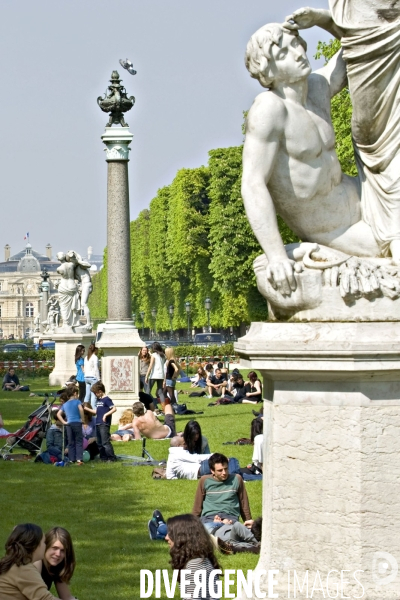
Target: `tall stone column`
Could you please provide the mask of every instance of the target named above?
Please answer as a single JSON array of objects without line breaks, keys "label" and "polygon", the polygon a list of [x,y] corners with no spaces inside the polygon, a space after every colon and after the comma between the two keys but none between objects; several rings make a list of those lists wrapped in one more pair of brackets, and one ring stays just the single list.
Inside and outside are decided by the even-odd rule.
[{"label": "tall stone column", "polygon": [[108,267],[108,290],[118,290],[118,293],[108,294],[108,321],[131,321],[131,275],[129,189],[128,173],[129,149],[133,136],[128,129],[107,127],[106,132],[101,138],[106,147],[106,160],[108,164],[107,205],[107,235]]},{"label": "tall stone column", "polygon": [[108,299],[108,316],[99,345],[104,353],[102,360],[102,381],[118,409],[114,416],[116,422],[122,411],[138,398],[139,380],[138,354],[143,343],[132,320],[131,311],[131,269],[129,191],[128,171],[129,147],[133,136],[127,127],[106,127],[102,140],[106,147],[106,159],[108,166],[107,204]]}]

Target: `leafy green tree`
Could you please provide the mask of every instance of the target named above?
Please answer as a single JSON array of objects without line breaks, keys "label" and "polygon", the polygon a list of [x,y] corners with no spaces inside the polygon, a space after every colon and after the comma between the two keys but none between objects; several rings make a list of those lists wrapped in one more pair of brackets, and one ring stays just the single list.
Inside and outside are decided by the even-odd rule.
[{"label": "leafy green tree", "polygon": [[107,316],[108,285],[107,284],[107,248],[105,248],[103,258],[103,268],[92,277],[93,290],[89,298],[89,306],[91,313],[92,321],[93,319],[95,325],[100,322],[104,321]]},{"label": "leafy green tree", "polygon": [[[331,103],[331,116],[336,138],[336,150],[343,172],[352,176],[357,176],[357,169],[354,157],[354,151],[351,132],[352,105],[348,88],[344,88],[341,92],[332,98]],[[318,43],[315,58],[325,57],[326,63],[336,53],[340,50],[341,46],[339,40],[333,39],[327,43],[323,42]]]},{"label": "leafy green tree", "polygon": [[208,236],[209,226],[208,222],[209,200],[207,191],[209,176],[209,170],[205,167],[194,169],[180,169],[171,185],[170,205],[169,203],[166,260],[170,274],[172,297],[172,303],[175,307],[174,318],[174,328],[186,327],[186,318],[185,301],[191,301],[191,321],[193,325],[200,326],[204,324],[204,300],[212,285],[210,274],[208,268],[209,259]]},{"label": "leafy green tree", "polygon": [[145,311],[145,326],[151,326],[151,287],[149,263],[150,248],[149,241],[150,217],[150,210],[146,209],[139,213],[137,219],[131,222],[130,227],[131,257],[132,312],[136,314],[136,323],[141,326],[139,311]]}]

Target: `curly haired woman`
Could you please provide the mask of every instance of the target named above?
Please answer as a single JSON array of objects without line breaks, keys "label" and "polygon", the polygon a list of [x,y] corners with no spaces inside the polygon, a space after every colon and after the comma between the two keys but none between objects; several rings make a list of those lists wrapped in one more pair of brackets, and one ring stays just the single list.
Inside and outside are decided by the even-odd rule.
[{"label": "curly haired woman", "polygon": [[[196,585],[195,582],[195,573],[199,570],[206,572],[206,580],[205,591],[202,595],[203,600],[211,600],[210,589],[210,573],[215,569],[219,569],[220,567],[214,553],[214,548],[210,537],[199,518],[191,514],[183,514],[168,519],[167,524],[167,534],[165,538],[169,546],[170,550],[171,562],[172,568],[178,570],[178,581],[180,582],[181,571],[185,570],[189,571],[186,580],[185,590],[186,598],[193,599]],[[219,598],[219,592],[217,583],[218,577],[213,580],[213,598]]]},{"label": "curly haired woman", "polygon": [[130,441],[135,439],[135,434],[132,426],[133,418],[133,413],[132,409],[126,409],[122,414],[119,423],[118,430],[111,435],[111,439],[114,441]]}]

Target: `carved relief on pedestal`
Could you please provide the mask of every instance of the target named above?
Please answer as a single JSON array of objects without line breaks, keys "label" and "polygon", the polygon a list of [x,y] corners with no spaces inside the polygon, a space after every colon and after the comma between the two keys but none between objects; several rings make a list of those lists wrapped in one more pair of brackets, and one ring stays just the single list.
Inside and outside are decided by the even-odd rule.
[{"label": "carved relief on pedestal", "polygon": [[114,391],[128,392],[133,390],[133,370],[132,359],[128,358],[113,358],[110,362],[110,374],[111,390]]}]

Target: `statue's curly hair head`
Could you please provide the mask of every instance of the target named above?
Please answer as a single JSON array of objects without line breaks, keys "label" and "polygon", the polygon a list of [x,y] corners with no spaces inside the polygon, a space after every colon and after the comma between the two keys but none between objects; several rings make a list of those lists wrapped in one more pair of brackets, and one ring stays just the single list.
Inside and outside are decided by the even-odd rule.
[{"label": "statue's curly hair head", "polygon": [[301,37],[296,30],[289,30],[284,28],[282,24],[276,23],[270,23],[262,27],[252,35],[247,45],[245,55],[245,61],[246,67],[252,77],[258,80],[263,87],[268,88],[273,87],[273,77],[270,68],[270,61],[272,56],[271,49],[274,44],[279,46],[284,32],[294,36],[298,36],[300,42],[307,51],[307,44]]}]

